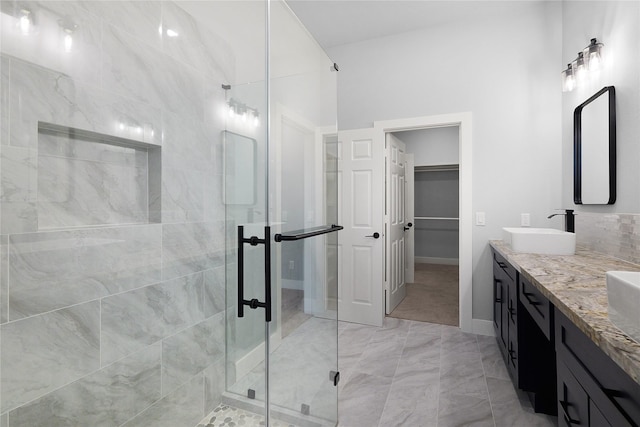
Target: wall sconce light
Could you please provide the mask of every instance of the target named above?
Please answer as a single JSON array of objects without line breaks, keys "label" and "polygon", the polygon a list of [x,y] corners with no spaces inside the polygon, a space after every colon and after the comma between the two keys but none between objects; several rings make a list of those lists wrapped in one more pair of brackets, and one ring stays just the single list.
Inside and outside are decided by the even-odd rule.
[{"label": "wall sconce light", "polygon": [[19,25],[20,31],[23,35],[27,35],[31,33],[33,28],[34,23],[34,19],[32,11],[26,8],[21,8],[19,12]]},{"label": "wall sconce light", "polygon": [[571,63],[569,63],[566,69],[562,73],[562,82],[563,92],[572,91],[576,86],[575,82],[575,78],[573,70],[573,67]]},{"label": "wall sconce light", "polygon": [[598,42],[596,38],[592,38],[589,45],[580,52],[575,60],[568,64],[567,69],[562,71],[562,84],[563,92],[573,91],[578,86],[584,83],[591,74],[596,72],[602,67],[602,56],[601,56],[603,44]]},{"label": "wall sconce light", "polygon": [[74,23],[70,17],[66,17],[57,21],[62,31],[64,47],[64,51],[68,53],[71,52],[73,45],[73,33],[78,29],[78,25]]},{"label": "wall sconce light", "polygon": [[589,45],[583,50],[583,54],[587,61],[587,64],[590,71],[597,70],[602,66],[602,58],[601,53],[603,44],[598,42],[596,38],[592,38]]}]

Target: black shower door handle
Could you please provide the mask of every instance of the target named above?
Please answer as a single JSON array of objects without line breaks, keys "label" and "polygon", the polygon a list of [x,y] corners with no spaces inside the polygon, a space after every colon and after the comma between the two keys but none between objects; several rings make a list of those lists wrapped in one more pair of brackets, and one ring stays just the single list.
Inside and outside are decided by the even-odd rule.
[{"label": "black shower door handle", "polygon": [[[244,306],[247,305],[252,309],[265,308],[265,321],[270,323],[272,315],[271,306],[271,288],[270,233],[270,227],[265,225],[264,232],[264,238],[262,239],[252,235],[249,239],[244,237],[244,226],[238,226],[238,251],[237,255],[238,273],[237,291],[238,303],[238,317],[244,317]],[[244,252],[243,248],[245,243],[255,246],[262,243],[265,247],[264,263],[265,277],[265,301],[261,302],[255,298],[248,300],[244,299]]]}]

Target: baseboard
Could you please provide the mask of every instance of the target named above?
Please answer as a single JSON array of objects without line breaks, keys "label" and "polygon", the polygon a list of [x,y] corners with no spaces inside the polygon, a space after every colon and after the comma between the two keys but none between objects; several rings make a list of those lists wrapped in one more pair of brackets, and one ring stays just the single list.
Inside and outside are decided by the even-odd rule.
[{"label": "baseboard", "polygon": [[479,335],[491,336],[495,336],[495,333],[492,321],[480,319],[472,319],[472,332]]},{"label": "baseboard", "polygon": [[454,265],[459,265],[459,258],[449,258],[427,257],[415,257],[415,263],[430,264]]},{"label": "baseboard", "polygon": [[[235,375],[236,380],[243,377],[252,370],[265,359],[265,344],[262,342],[244,356],[235,362]],[[271,335],[270,348],[270,352],[273,352],[280,344],[282,340],[280,333],[280,329],[278,332]]]},{"label": "baseboard", "polygon": [[281,282],[281,287],[286,289],[303,290],[304,290],[304,283],[302,280],[282,279]]}]

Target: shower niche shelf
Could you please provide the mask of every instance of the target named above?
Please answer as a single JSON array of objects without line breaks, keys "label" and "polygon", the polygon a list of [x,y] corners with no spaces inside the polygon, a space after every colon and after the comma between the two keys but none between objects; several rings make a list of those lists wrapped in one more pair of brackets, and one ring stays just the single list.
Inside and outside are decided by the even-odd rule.
[{"label": "shower niche shelf", "polygon": [[37,187],[38,230],[45,230],[89,226],[161,223],[161,147],[125,138],[43,122],[38,122]]}]

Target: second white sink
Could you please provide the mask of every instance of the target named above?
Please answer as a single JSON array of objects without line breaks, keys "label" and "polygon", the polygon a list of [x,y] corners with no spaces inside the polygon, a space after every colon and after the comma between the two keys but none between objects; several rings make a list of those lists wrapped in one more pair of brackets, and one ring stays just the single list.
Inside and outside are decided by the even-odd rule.
[{"label": "second white sink", "polygon": [[640,272],[622,271],[608,271],[606,275],[608,302],[608,312],[610,320],[620,329],[635,340],[640,342],[640,310],[637,309],[640,307]]},{"label": "second white sink", "polygon": [[521,227],[523,228],[503,228],[503,240],[511,246],[512,250],[516,252],[531,253],[554,255],[575,255],[576,234],[554,229]]}]

